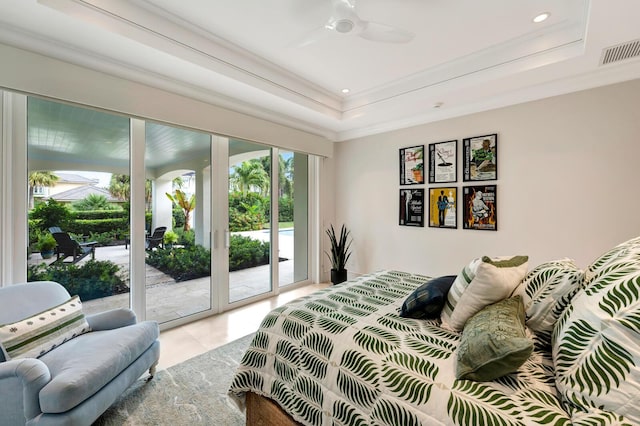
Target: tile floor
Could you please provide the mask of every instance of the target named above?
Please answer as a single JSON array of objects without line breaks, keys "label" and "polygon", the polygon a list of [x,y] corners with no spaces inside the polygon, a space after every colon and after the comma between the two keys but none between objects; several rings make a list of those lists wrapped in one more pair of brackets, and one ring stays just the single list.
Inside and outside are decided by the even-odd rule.
[{"label": "tile floor", "polygon": [[164,369],[256,331],[263,318],[269,311],[290,301],[326,287],[331,283],[313,284],[284,292],[277,296],[190,323],[161,332],[160,338],[161,344],[161,354],[158,369]]}]

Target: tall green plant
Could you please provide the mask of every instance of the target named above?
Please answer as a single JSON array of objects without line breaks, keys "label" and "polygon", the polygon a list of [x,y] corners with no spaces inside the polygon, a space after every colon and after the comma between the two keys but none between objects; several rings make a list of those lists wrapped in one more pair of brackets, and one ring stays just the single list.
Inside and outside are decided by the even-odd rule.
[{"label": "tall green plant", "polygon": [[339,237],[336,234],[332,224],[329,229],[325,230],[329,237],[331,245],[331,250],[330,254],[325,251],[331,262],[333,269],[340,271],[346,269],[346,264],[351,255],[350,247],[352,242],[349,238],[351,232],[342,224]]},{"label": "tall green plant", "polygon": [[189,231],[191,225],[189,224],[191,212],[195,209],[195,195],[191,195],[190,197],[187,197],[186,193],[179,189],[176,189],[173,195],[166,193],[166,196],[176,205],[181,208],[184,215],[184,231]]}]

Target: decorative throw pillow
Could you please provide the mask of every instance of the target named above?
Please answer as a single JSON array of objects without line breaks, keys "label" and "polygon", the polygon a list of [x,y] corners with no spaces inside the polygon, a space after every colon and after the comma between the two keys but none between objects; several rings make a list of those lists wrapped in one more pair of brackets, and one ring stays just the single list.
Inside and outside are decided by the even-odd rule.
[{"label": "decorative throw pillow", "polygon": [[522,296],[515,296],[487,306],[471,317],[467,322],[464,328],[457,354],[456,378],[480,381],[490,381],[510,373],[516,372],[521,365],[529,358],[533,349],[533,342],[526,337],[524,323],[525,316]]},{"label": "decorative throw pillow", "polygon": [[526,314],[526,326],[547,343],[551,345],[551,334],[556,321],[565,308],[570,304],[573,297],[581,288],[584,281],[584,271],[578,268],[572,259],[567,258],[546,262],[541,264],[528,273],[518,287],[514,290],[513,295],[522,295]]},{"label": "decorative throw pillow", "polygon": [[439,317],[446,300],[448,291],[457,277],[454,275],[435,278],[421,285],[407,297],[402,306],[400,316],[407,318],[415,318],[417,319],[426,318],[430,319]]},{"label": "decorative throw pillow", "polygon": [[[447,304],[443,310],[442,320],[444,327],[456,331],[461,331],[468,319],[487,305],[497,302],[510,296],[526,274],[528,265],[528,256],[501,257],[491,258],[484,256],[475,265],[475,273],[466,287],[462,291],[450,314],[447,310],[450,306],[448,297]],[[448,295],[453,294],[459,277],[459,275]],[[462,275],[466,275],[466,267]],[[463,277],[464,282],[468,280]]]},{"label": "decorative throw pillow", "polygon": [[82,311],[82,305],[78,296],[74,296],[64,303],[28,318],[13,323],[0,326],[0,345],[7,361],[12,358],[36,358],[48,352],[64,342],[91,330]]},{"label": "decorative throw pillow", "polygon": [[593,280],[603,273],[607,273],[610,265],[617,265],[619,258],[624,258],[635,252],[635,250],[640,244],[640,237],[637,237],[620,244],[606,252],[588,266],[585,271],[585,277],[584,288],[588,287]]},{"label": "decorative throw pillow", "polygon": [[623,416],[632,424],[640,424],[640,326],[640,239],[636,238],[618,246],[603,255],[587,268],[592,274],[586,287],[575,296],[570,306],[565,310],[556,323],[552,338],[552,354],[556,372],[556,385],[560,395],[565,402],[586,411],[591,407],[599,407]]}]

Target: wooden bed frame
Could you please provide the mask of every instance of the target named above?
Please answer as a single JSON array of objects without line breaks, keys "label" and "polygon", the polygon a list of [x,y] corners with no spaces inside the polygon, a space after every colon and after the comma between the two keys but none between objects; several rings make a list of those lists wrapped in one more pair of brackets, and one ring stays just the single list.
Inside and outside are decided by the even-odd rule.
[{"label": "wooden bed frame", "polygon": [[246,426],[302,426],[297,422],[284,411],[278,404],[267,398],[251,392],[246,392]]}]

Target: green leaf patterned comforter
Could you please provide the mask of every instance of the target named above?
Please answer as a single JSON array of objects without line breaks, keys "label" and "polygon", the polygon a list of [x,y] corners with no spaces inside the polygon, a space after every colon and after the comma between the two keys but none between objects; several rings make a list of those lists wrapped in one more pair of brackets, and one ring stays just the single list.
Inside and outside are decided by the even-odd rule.
[{"label": "green leaf patterned comforter", "polygon": [[[241,362],[230,388],[231,395],[241,402],[245,392],[251,391],[274,400],[297,421],[309,425],[569,425],[572,419],[562,407],[556,392],[551,354],[537,346],[532,355],[517,373],[486,383],[455,379],[456,348],[461,335],[443,330],[436,321],[417,320],[399,317],[399,310],[405,298],[416,288],[431,278],[425,276],[395,271],[383,271],[330,287],[276,309],[267,315]],[[585,420],[574,424],[617,424],[607,413],[591,413]]]}]

